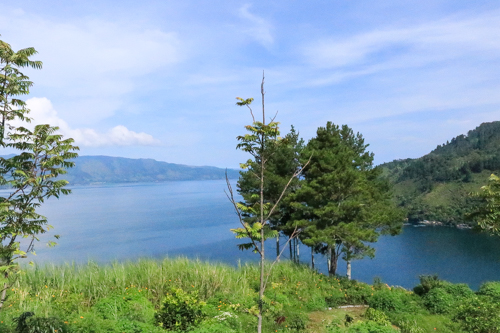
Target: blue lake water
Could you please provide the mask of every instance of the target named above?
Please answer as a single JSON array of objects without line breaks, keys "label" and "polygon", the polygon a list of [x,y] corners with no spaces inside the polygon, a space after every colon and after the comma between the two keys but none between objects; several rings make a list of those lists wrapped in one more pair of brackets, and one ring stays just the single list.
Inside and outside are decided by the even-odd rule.
[{"label": "blue lake water", "polygon": [[[224,192],[226,181],[180,181],[176,182],[107,185],[74,187],[71,195],[56,199],[50,199],[40,208],[40,212],[48,217],[50,223],[55,229],[50,233],[62,235],[56,247],[48,248],[45,244],[50,237],[44,235],[36,248],[37,256],[31,258],[38,263],[84,262],[91,260],[106,262],[117,260],[131,260],[141,257],[161,258],[181,255],[205,260],[220,261],[233,265],[240,261],[258,260],[251,251],[240,252],[236,246],[240,241],[236,240],[229,229],[239,226],[236,215]],[[419,274],[436,274],[449,281],[467,283],[476,290],[483,281],[500,280],[500,239],[483,234],[477,234],[470,231],[443,227],[405,227],[402,234],[394,237],[384,236],[374,246],[376,250],[376,259],[364,259],[353,262],[353,278],[371,283],[376,275],[389,285],[400,285],[409,289],[417,284]],[[301,260],[308,264],[311,251],[306,247],[300,247]],[[326,259],[317,256],[316,265],[322,272],[326,272]],[[271,256],[275,253],[274,242],[270,242],[267,253]],[[339,262],[339,274],[345,274],[345,263]],[[288,255],[287,249],[284,253],[286,259]]]}]

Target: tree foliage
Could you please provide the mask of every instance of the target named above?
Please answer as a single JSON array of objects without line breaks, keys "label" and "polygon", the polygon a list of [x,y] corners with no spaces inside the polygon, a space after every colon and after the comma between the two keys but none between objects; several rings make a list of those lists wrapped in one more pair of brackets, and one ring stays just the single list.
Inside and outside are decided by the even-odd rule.
[{"label": "tree foliage", "polygon": [[36,69],[42,69],[42,61],[34,61],[29,58],[37,53],[35,49],[31,47],[14,52],[9,44],[0,40],[0,112],[1,116],[0,135],[0,142],[3,142],[5,135],[6,121],[17,119],[30,121],[26,114],[30,111],[26,107],[26,102],[16,97],[29,94],[29,89],[34,83],[25,75],[21,72],[19,68],[30,67]]},{"label": "tree foliage", "polygon": [[373,167],[373,154],[367,151],[368,146],[360,134],[356,134],[346,125],[340,127],[328,121],[327,126],[318,128],[317,136],[309,141],[303,152],[303,158],[312,155],[310,165],[304,172],[304,182],[294,195],[294,204],[296,225],[301,228],[301,239],[304,244],[313,247],[320,247],[328,258],[330,275],[336,273],[338,258],[343,252],[347,260],[350,260],[373,255],[373,250],[366,244],[376,241],[381,232],[398,233],[400,226],[401,216],[391,203],[389,187],[386,181],[380,178],[381,169]]},{"label": "tree foliage", "polygon": [[[245,197],[243,202],[236,202],[230,182],[227,178],[228,192],[228,198],[234,206],[235,211],[243,228],[230,229],[235,233],[237,238],[248,238],[251,242],[240,245],[240,249],[252,249],[260,255],[260,269],[259,288],[258,309],[255,313],[258,319],[257,330],[260,333],[262,329],[263,312],[265,300],[264,293],[273,265],[266,273],[265,268],[265,239],[272,237],[276,237],[279,233],[270,226],[270,220],[291,183],[302,171],[302,167],[289,175],[289,179],[274,202],[265,196],[265,190],[270,187],[266,172],[269,161],[281,145],[285,145],[286,141],[279,137],[279,124],[272,119],[269,123],[266,123],[264,96],[264,76],[261,85],[262,107],[262,121],[256,121],[251,105],[253,98],[243,99],[238,97],[237,106],[246,106],[250,111],[253,121],[252,125],[245,126],[248,133],[237,137],[238,143],[236,147],[248,153],[253,157],[240,165],[242,169],[249,169],[250,173],[257,181],[258,186],[248,193],[244,193]],[[274,263],[279,259],[279,254]]]},{"label": "tree foliage", "polygon": [[472,197],[479,199],[478,205],[476,206],[474,211],[470,212],[467,217],[477,222],[479,228],[495,235],[500,235],[500,178],[492,173],[489,179],[488,184],[482,187],[479,192],[472,193]]},{"label": "tree foliage", "polygon": [[475,191],[485,182],[488,174],[500,172],[500,122],[484,123],[464,135],[460,135],[441,145],[428,154],[418,159],[411,159],[397,160],[382,165],[385,174],[395,186],[395,201],[408,212],[407,216],[410,221],[415,222],[425,220],[431,220],[452,224],[458,224],[467,222],[464,215],[476,205],[476,200],[468,195],[471,191]]},{"label": "tree foliage", "polygon": [[[299,136],[292,125],[291,131],[281,140],[268,147],[270,149],[264,172],[264,176],[266,180],[264,184],[264,204],[273,206],[282,196],[280,203],[269,218],[269,229],[266,238],[273,237],[279,237],[278,233],[282,232],[289,236],[293,233],[293,227],[290,226],[291,216],[290,206],[286,203],[288,194],[296,190],[300,186],[300,181],[298,177],[292,179],[288,187],[287,184],[290,180],[290,176],[297,172],[301,167],[299,160],[299,154],[304,145],[303,140]],[[249,208],[257,204],[260,199],[260,184],[258,176],[260,172],[261,165],[250,159],[245,165],[245,169],[240,172],[240,177],[238,181],[238,193],[242,196],[244,208],[244,220],[249,224],[255,223],[259,218],[258,211]],[[251,248],[251,242],[240,246],[241,249]],[[285,186],[286,190],[282,197]]]},{"label": "tree foliage", "polygon": [[[39,61],[33,61],[29,58],[36,53],[35,48],[27,48],[14,52],[8,43],[0,41],[0,109],[1,120],[0,131],[0,146],[12,149],[20,153],[10,158],[0,158],[0,185],[8,186],[10,193],[0,198],[0,278],[3,288],[0,298],[0,309],[6,298],[6,293],[17,271],[17,259],[26,257],[29,252],[35,253],[34,247],[39,235],[45,233],[51,228],[46,218],[36,211],[47,198],[70,194],[70,189],[63,188],[69,183],[56,177],[65,173],[67,168],[72,167],[74,163],[69,161],[78,156],[75,152],[79,148],[73,145],[73,139],[63,139],[62,135],[55,133],[59,129],[46,124],[35,126],[33,130],[23,127],[15,127],[10,122],[14,120],[29,121],[29,110],[19,96],[29,94],[29,89],[33,84],[26,75],[20,72],[20,68],[28,66],[39,70],[43,64]],[[27,244],[25,248],[21,248],[21,244]],[[53,241],[48,245],[56,245]]]}]

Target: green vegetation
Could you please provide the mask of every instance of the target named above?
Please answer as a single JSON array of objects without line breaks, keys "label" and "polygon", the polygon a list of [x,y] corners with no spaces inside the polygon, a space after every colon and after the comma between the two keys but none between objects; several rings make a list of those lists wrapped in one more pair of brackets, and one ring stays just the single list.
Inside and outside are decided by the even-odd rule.
[{"label": "green vegetation", "polygon": [[[134,332],[255,332],[260,270],[258,265],[248,264],[236,268],[228,266],[178,258],[161,260],[145,260],[101,266],[94,264],[35,267],[24,269],[9,291],[5,309],[0,312],[0,332]],[[324,276],[304,266],[288,262],[276,263],[263,299],[266,305],[263,315],[263,332],[398,332],[468,332],[500,332],[500,323],[495,320],[499,311],[498,294],[498,283],[485,283],[476,294],[465,285],[453,284],[433,277],[421,276],[421,283],[412,291],[397,287],[391,287],[378,280],[371,285],[344,278]],[[360,305],[366,307],[336,308],[344,305]]]},{"label": "green vegetation", "polygon": [[347,263],[347,275],[350,279],[351,269],[351,260],[360,259],[366,256],[373,257],[375,252],[369,244],[377,241],[381,233],[394,235],[400,232],[403,217],[392,202],[389,183],[380,177],[381,170],[373,166],[373,153],[369,152],[361,134],[355,133],[347,125],[339,126],[327,121],[326,126],[318,128],[316,137],[312,138],[301,153],[301,159],[305,162],[309,158],[309,164],[303,173],[303,180],[290,198],[290,204],[294,212],[292,216],[300,230],[299,238],[307,245],[327,256],[328,271],[330,275],[336,275],[338,259],[342,254]]},{"label": "green vegetation", "polygon": [[467,217],[472,220],[477,222],[479,228],[491,234],[500,235],[500,191],[500,178],[493,174],[489,178],[488,184],[482,187],[479,192],[472,194],[472,198],[477,198],[477,206],[473,208],[473,211],[467,214]]},{"label": "green vegetation", "polygon": [[[0,41],[0,145],[20,151],[18,155],[0,158],[0,186],[8,186],[10,193],[0,199],[0,332],[24,333],[49,332],[190,332],[194,333],[231,332],[291,332],[357,333],[384,332],[500,332],[500,290],[498,282],[487,282],[475,294],[468,286],[439,280],[436,276],[423,276],[413,291],[387,285],[378,280],[372,285],[350,280],[350,261],[375,254],[369,243],[375,242],[381,233],[397,234],[400,229],[401,215],[391,198],[390,180],[396,184],[396,202],[408,211],[410,220],[430,219],[453,223],[460,223],[464,211],[477,204],[478,208],[471,216],[479,219],[479,226],[492,233],[497,233],[499,180],[494,175],[478,195],[472,198],[465,195],[490,172],[500,170],[500,123],[483,124],[466,136],[460,136],[420,159],[391,162],[378,169],[373,166],[373,154],[368,151],[361,134],[355,134],[346,124],[341,127],[329,122],[305,145],[293,128],[285,138],[281,138],[278,123],[273,119],[266,124],[264,104],[264,78],[261,85],[262,103],[262,122],[256,120],[250,105],[254,99],[238,99],[238,105],[249,107],[254,122],[246,127],[247,135],[239,136],[237,148],[251,154],[251,159],[241,165],[244,170],[237,185],[244,201],[236,203],[229,179],[236,175],[236,170],[225,171],[229,196],[243,228],[232,229],[237,238],[245,238],[250,241],[240,245],[240,249],[251,249],[260,256],[260,264],[232,267],[182,259],[157,261],[149,260],[101,266],[94,264],[19,268],[17,260],[34,251],[33,245],[39,235],[49,230],[48,220],[36,211],[45,199],[68,194],[66,169],[72,167],[77,156],[73,141],[57,134],[57,127],[38,125],[33,130],[12,126],[12,121],[30,121],[25,103],[17,97],[28,94],[32,83],[19,69],[24,67],[41,68],[41,62],[28,59],[37,52],[31,47],[14,52],[7,43]],[[79,179],[79,183],[153,181],[222,178],[222,170],[208,167],[187,167],[149,160],[133,160],[120,158],[88,157],[67,179]],[[328,257],[328,277],[299,264],[297,251],[294,262],[280,263],[279,234],[283,234],[297,245],[299,240]],[[266,262],[265,240],[274,236],[278,242],[275,262]],[[348,278],[336,277],[337,260],[341,254],[348,264]],[[21,249],[20,238],[29,238],[26,250]]]},{"label": "green vegetation", "polygon": [[482,123],[474,130],[469,131],[467,135],[460,135],[443,145],[438,145],[436,149],[421,158],[415,159],[396,160],[392,162],[383,164],[384,174],[394,185],[394,197],[397,204],[408,210],[408,217],[411,222],[415,222],[425,220],[438,221],[451,224],[469,223],[465,217],[466,213],[474,210],[477,200],[469,196],[469,192],[477,192],[481,186],[487,182],[489,175],[500,172],[500,122]]},{"label": "green vegetation", "polygon": [[[239,192],[243,195],[244,202],[235,202],[231,183],[227,179],[228,193],[228,198],[233,205],[243,228],[230,229],[236,234],[236,238],[248,238],[251,242],[238,245],[242,249],[251,249],[260,256],[259,295],[255,310],[251,310],[258,317],[257,332],[262,333],[264,309],[272,308],[273,305],[265,304],[264,294],[268,286],[269,278],[274,265],[280,258],[279,247],[276,259],[266,271],[265,262],[265,240],[272,237],[279,238],[279,232],[276,227],[271,225],[270,220],[274,212],[278,210],[282,199],[286,194],[291,183],[299,177],[306,164],[302,167],[292,164],[292,168],[285,167],[285,177],[275,177],[268,180],[269,172],[268,163],[275,154],[284,147],[288,150],[289,144],[286,140],[280,139],[279,124],[273,120],[266,124],[264,96],[264,75],[261,85],[262,109],[262,122],[256,120],[251,106],[253,98],[244,99],[237,97],[237,106],[246,106],[249,110],[253,120],[252,124],[245,127],[248,133],[243,136],[238,136],[237,148],[251,155],[252,158],[241,164],[242,169],[248,169],[248,173],[253,182],[247,182],[249,186],[244,189],[240,187]],[[293,238],[296,234],[296,228],[289,237]],[[246,181],[244,175],[241,183]],[[291,171],[287,176],[286,171]]]},{"label": "green vegetation", "polygon": [[[68,182],[56,178],[66,173],[66,169],[75,165],[70,160],[76,158],[78,147],[73,145],[74,139],[65,139],[57,133],[58,128],[47,125],[37,125],[31,130],[23,126],[14,126],[15,122],[30,122],[28,115],[30,111],[20,96],[29,94],[29,88],[34,84],[19,70],[26,67],[40,69],[43,64],[39,61],[34,61],[29,58],[37,53],[34,47],[13,51],[10,45],[0,40],[0,146],[18,152],[9,158],[0,158],[0,186],[6,186],[10,189],[0,200],[0,309],[4,307],[7,295],[7,291],[18,277],[18,259],[26,258],[28,252],[35,253],[34,246],[39,236],[51,228],[46,218],[40,214],[38,209],[47,198],[70,194],[70,190],[65,188]],[[24,325],[24,319],[19,321],[19,325]],[[49,245],[53,246],[56,242],[50,241]],[[22,239],[28,240],[21,244]]]}]

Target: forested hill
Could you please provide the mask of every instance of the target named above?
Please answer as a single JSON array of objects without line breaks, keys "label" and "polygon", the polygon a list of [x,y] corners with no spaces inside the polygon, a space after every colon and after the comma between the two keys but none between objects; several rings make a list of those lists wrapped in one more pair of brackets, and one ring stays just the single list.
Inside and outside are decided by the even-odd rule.
[{"label": "forested hill", "polygon": [[[118,157],[102,156],[79,156],[75,161],[75,167],[68,170],[68,172],[63,178],[68,180],[71,185],[80,184],[103,183],[144,182],[155,182],[181,180],[212,180],[225,178],[225,169],[207,166],[190,166],[157,161],[153,159],[134,159]],[[238,170],[229,169],[227,170],[229,178],[237,178],[239,175]]]},{"label": "forested hill", "polygon": [[468,193],[478,190],[482,185],[486,184],[488,176],[492,173],[500,173],[500,121],[488,123],[484,123],[473,130],[469,131],[467,135],[460,135],[443,145],[438,145],[436,149],[421,158],[415,159],[396,160],[382,165],[385,174],[394,184],[395,199],[402,206],[407,208],[409,221],[431,220],[457,224],[464,222],[463,214],[470,208],[473,203],[468,197]]}]

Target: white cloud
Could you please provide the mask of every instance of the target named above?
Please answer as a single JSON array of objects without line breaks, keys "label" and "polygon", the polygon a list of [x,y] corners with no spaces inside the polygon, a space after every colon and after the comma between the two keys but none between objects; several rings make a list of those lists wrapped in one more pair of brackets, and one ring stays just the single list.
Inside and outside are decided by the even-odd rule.
[{"label": "white cloud", "polygon": [[124,126],[120,125],[114,127],[105,133],[101,133],[91,128],[71,128],[68,123],[59,117],[50,100],[46,98],[31,98],[26,101],[28,107],[31,111],[29,115],[34,120],[30,123],[22,123],[18,121],[11,123],[17,126],[24,126],[32,129],[35,125],[42,124],[48,124],[59,127],[61,133],[66,137],[72,137],[77,145],[94,147],[105,146],[131,146],[135,145],[146,146],[157,145],[161,143],[152,136],[146,133],[138,133],[130,130]]},{"label": "white cloud", "polygon": [[63,106],[61,113],[65,119],[84,124],[91,124],[113,115],[118,109],[126,107],[127,99],[132,93],[137,94],[142,84],[140,79],[152,74],[165,71],[182,61],[185,54],[177,33],[135,24],[130,21],[107,21],[85,18],[71,21],[59,20],[50,20],[29,12],[12,15],[0,9],[0,28],[2,39],[11,43],[14,49],[32,46],[40,53],[32,58],[43,61],[43,71],[29,71],[29,76],[36,84],[35,89],[43,89],[43,94]]},{"label": "white cloud", "polygon": [[[340,68],[348,66],[364,64],[391,63],[398,67],[420,66],[431,62],[454,59],[472,54],[488,57],[488,52],[493,52],[496,56],[500,50],[500,12],[496,11],[471,18],[464,18],[454,17],[411,27],[388,29],[381,29],[344,38],[333,38],[318,40],[304,47],[304,53],[309,63],[315,66],[323,68]],[[496,57],[492,53],[489,57]],[[379,53],[384,56],[378,57]]]},{"label": "white cloud", "polygon": [[266,20],[251,13],[249,10],[251,6],[250,4],[246,4],[239,9],[239,16],[247,21],[250,25],[250,27],[244,30],[245,33],[258,42],[267,47],[274,43],[274,39],[271,33],[272,25]]}]

